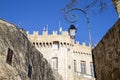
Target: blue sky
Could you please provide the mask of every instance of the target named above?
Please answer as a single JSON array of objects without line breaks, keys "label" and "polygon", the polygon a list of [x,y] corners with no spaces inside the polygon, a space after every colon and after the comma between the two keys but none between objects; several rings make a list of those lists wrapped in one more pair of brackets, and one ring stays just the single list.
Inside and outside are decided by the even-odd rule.
[{"label": "blue sky", "polygon": [[[35,29],[37,32],[37,29],[40,33],[41,34],[44,27],[44,26],[48,25],[48,29],[49,33],[52,33],[53,30],[59,30],[59,20],[61,23],[61,25],[63,29],[63,31],[68,30],[68,29],[70,25],[67,21],[65,21],[63,14],[61,10],[62,9],[63,9],[70,0],[0,0],[0,18],[4,19],[8,21],[17,25],[19,25],[27,31],[29,31],[31,34]],[[114,24],[117,21],[118,17],[116,12],[112,4],[111,0],[106,0],[107,4],[106,2],[107,5],[103,11],[102,12],[99,10],[99,6],[97,5],[88,11],[87,12],[89,16],[91,31],[92,38],[92,42],[93,44],[97,44],[102,38],[105,34]],[[77,13],[79,18],[78,22],[74,24],[77,26],[78,30],[75,39],[81,43],[84,42],[89,43],[88,34],[88,30],[86,22],[86,19],[84,15],[81,12]],[[76,7],[78,7],[82,4],[78,3],[77,2]]]}]

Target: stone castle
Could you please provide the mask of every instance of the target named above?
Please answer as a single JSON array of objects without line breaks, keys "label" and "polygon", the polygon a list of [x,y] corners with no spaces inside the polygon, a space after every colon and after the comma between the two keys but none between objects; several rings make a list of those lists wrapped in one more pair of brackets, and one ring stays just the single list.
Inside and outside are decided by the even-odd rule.
[{"label": "stone castle", "polygon": [[53,70],[57,72],[62,76],[63,80],[95,80],[94,76],[93,63],[92,59],[91,46],[89,45],[87,46],[84,42],[82,45],[77,42],[75,44],[74,39],[71,39],[67,31],[63,31],[59,34],[55,31],[53,31],[53,34],[48,34],[48,31],[42,31],[44,32],[40,35],[38,31],[34,31],[33,34],[29,34],[29,32],[27,32],[27,34],[28,38],[31,42],[43,55],[48,61],[51,65]]},{"label": "stone castle", "polygon": [[[91,49],[90,45],[88,46],[83,43],[82,45],[77,42],[75,44],[74,39],[70,38],[67,31],[63,31],[61,34],[57,34],[54,30],[53,34],[48,34],[48,32],[44,30],[42,35],[40,35],[38,31],[34,31],[33,34],[31,34],[27,33],[22,30],[18,29],[17,26],[1,19],[0,20],[0,80],[95,80],[94,75],[93,65]],[[120,59],[119,60],[120,52],[120,46],[119,48],[120,42],[120,20],[119,18],[118,20],[112,29],[110,29],[108,33],[104,37],[98,45],[93,49],[96,77],[97,80],[119,80],[120,78],[120,69],[119,65]],[[113,0],[116,9],[120,18],[120,0]],[[107,42],[111,41],[111,43]]]}]

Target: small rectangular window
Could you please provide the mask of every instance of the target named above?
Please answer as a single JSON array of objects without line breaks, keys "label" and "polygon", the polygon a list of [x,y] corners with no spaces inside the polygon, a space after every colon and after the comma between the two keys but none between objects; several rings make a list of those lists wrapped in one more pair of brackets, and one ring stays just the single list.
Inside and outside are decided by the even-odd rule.
[{"label": "small rectangular window", "polygon": [[53,49],[55,50],[59,50],[59,41],[53,41]]},{"label": "small rectangular window", "polygon": [[53,69],[58,69],[58,58],[57,57],[53,57],[52,59],[52,63]]},{"label": "small rectangular window", "polygon": [[74,60],[74,72],[76,72],[76,60]]},{"label": "small rectangular window", "polygon": [[86,74],[86,62],[85,61],[81,61],[80,65],[81,63],[81,72],[82,74]]},{"label": "small rectangular window", "polygon": [[13,52],[9,47],[8,49],[7,58],[6,59],[6,63],[10,64],[11,65],[12,64],[12,60]]},{"label": "small rectangular window", "polygon": [[29,63],[28,70],[28,77],[31,78],[32,72],[32,67]]},{"label": "small rectangular window", "polygon": [[90,62],[90,66],[91,76],[95,77],[94,76],[94,71],[93,64],[94,63]]}]

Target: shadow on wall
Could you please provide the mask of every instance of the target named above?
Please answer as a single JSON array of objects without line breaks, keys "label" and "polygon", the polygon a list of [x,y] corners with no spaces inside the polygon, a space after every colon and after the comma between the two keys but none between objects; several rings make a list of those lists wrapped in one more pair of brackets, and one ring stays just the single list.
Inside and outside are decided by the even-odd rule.
[{"label": "shadow on wall", "polygon": [[120,19],[118,19],[118,20],[115,24],[107,33],[99,43],[93,50],[94,63],[96,75],[96,80],[120,80]]},{"label": "shadow on wall", "polygon": [[52,70],[50,66],[50,65],[44,57],[43,59],[43,55],[38,51],[37,50],[30,42],[27,38],[26,35],[27,34],[23,32],[25,31],[23,30],[18,29],[15,25],[7,22],[3,20],[0,20],[0,66],[0,80],[3,80],[3,77],[6,80],[62,80],[61,76],[58,73],[56,78],[56,76]]}]

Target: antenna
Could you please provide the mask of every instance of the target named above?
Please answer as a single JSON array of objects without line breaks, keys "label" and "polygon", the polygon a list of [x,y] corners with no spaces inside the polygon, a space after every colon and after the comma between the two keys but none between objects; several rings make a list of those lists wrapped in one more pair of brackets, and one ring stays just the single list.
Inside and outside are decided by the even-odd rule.
[{"label": "antenna", "polygon": [[63,32],[62,31],[61,23],[59,19],[59,33]]},{"label": "antenna", "polygon": [[48,25],[45,25],[45,28],[44,26],[43,31],[46,31],[44,32],[48,31]]},{"label": "antenna", "polygon": [[46,31],[48,31],[48,25],[46,25]]},{"label": "antenna", "polygon": [[59,19],[59,29],[61,27],[61,23]]}]

